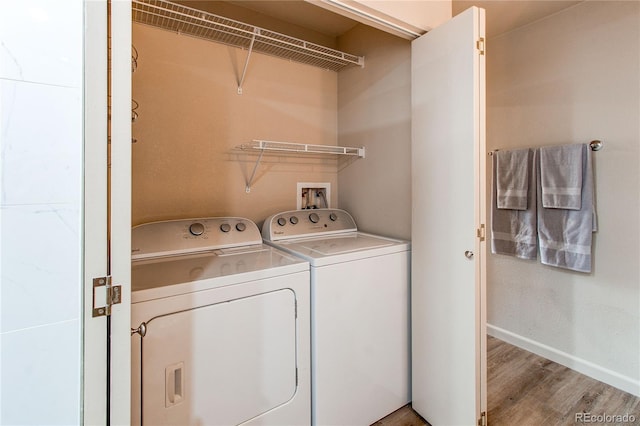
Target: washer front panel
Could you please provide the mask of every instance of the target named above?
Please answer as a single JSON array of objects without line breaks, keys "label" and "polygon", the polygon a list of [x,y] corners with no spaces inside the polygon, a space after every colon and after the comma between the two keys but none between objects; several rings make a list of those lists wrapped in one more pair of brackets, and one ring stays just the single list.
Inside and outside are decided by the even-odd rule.
[{"label": "washer front panel", "polygon": [[147,323],[145,336],[142,342],[142,387],[145,391],[142,408],[143,422],[149,425],[185,425],[206,424],[237,425],[283,405],[293,398],[296,391],[296,339],[295,294],[290,288],[275,291],[154,318]]}]

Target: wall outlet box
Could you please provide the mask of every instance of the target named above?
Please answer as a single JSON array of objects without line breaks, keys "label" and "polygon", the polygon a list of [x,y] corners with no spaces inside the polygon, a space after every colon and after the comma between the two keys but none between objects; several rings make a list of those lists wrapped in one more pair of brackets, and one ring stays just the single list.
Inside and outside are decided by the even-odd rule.
[{"label": "wall outlet box", "polygon": [[297,183],[296,204],[296,209],[300,210],[303,209],[330,208],[330,201],[331,197],[330,188],[330,183],[311,183],[305,182],[301,183]]}]

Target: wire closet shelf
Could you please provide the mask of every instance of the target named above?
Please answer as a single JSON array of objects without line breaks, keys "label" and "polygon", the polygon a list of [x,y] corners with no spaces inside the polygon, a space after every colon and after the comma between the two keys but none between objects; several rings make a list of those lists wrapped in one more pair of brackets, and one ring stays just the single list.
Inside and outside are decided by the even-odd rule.
[{"label": "wire closet shelf", "polygon": [[203,39],[246,49],[252,49],[259,52],[335,71],[351,65],[364,66],[364,58],[322,46],[275,32],[164,0],[132,0],[132,21]]},{"label": "wire closet shelf", "polygon": [[338,155],[355,156],[359,158],[365,158],[365,147],[349,147],[325,145],[318,145],[299,143],[258,140],[254,140],[249,143],[236,146],[242,150],[259,150],[259,155],[257,159],[252,172],[246,183],[245,190],[249,194],[256,174],[257,169],[264,153],[269,151],[273,151],[281,153],[306,154],[321,154]]},{"label": "wire closet shelf", "polygon": [[365,147],[348,147],[328,145],[318,145],[299,143],[273,141],[257,140],[253,140],[251,143],[243,144],[238,147],[243,150],[254,149],[264,151],[274,151],[294,153],[328,154],[358,156],[360,159],[365,157]]}]

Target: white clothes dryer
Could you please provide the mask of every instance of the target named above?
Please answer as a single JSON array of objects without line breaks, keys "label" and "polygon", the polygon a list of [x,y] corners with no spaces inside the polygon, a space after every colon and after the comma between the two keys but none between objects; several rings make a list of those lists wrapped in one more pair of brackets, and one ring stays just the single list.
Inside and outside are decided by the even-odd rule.
[{"label": "white clothes dryer", "polygon": [[149,223],[132,229],[132,424],[153,425],[302,425],[310,423],[310,353],[309,266],[307,262],[262,243],[259,230],[251,220],[240,218],[200,218]]},{"label": "white clothes dryer", "polygon": [[359,232],[351,215],[344,210],[332,209],[284,211],[269,217],[263,224],[262,235],[266,242],[308,261],[311,267],[312,409],[312,425],[369,425],[408,403],[410,399],[410,333],[409,292],[410,246],[407,242]]}]

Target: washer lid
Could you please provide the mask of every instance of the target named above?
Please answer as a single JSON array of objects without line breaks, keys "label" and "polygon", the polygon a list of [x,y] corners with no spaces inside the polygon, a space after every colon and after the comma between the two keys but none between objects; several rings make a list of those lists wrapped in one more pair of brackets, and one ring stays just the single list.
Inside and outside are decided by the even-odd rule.
[{"label": "washer lid", "polygon": [[132,261],[132,303],[214,288],[304,271],[308,271],[309,267],[307,262],[270,246],[259,244],[241,248],[218,249],[213,251],[138,260]]},{"label": "washer lid", "polygon": [[353,260],[408,250],[410,244],[404,241],[358,232],[341,234],[279,241],[274,245],[293,254],[300,256],[309,261],[312,265],[316,266]]}]

